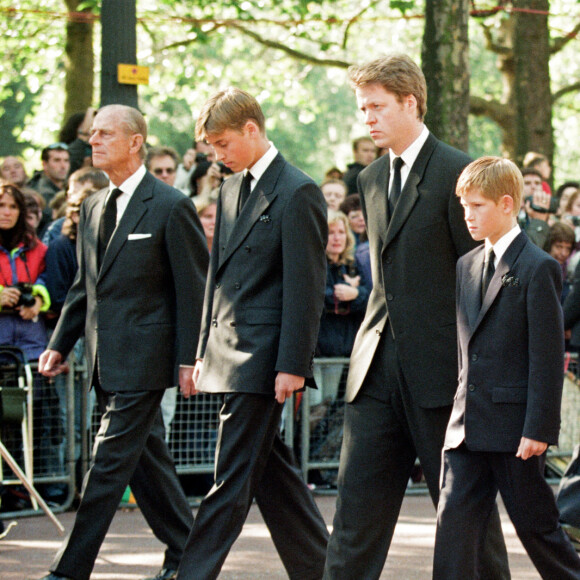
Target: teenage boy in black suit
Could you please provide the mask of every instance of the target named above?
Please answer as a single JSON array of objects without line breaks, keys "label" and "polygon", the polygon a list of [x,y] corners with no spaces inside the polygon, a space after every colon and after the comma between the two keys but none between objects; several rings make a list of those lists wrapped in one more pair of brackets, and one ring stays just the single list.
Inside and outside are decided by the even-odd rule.
[{"label": "teenage boy in black suit", "polygon": [[468,580],[476,577],[477,562],[488,521],[499,489],[509,515],[525,548],[542,578],[553,580],[580,579],[580,559],[560,526],[553,492],[543,477],[547,446],[558,442],[564,355],[563,320],[560,299],[562,280],[559,264],[530,241],[516,223],[524,183],[518,169],[509,159],[484,157],[468,165],[458,180],[457,194],[461,199],[469,232],[475,240],[486,242],[459,259],[457,269],[457,308],[459,384],[445,440],[435,548],[433,579],[438,580]]},{"label": "teenage boy in black suit", "polygon": [[216,456],[215,483],[201,504],[177,574],[180,580],[209,580],[217,577],[231,547],[241,531],[254,496],[291,580],[317,580],[322,576],[328,535],[325,523],[289,449],[278,434],[284,402],[304,386],[312,386],[313,359],[324,298],[326,275],[326,243],[328,232],[325,201],[319,188],[308,176],[288,163],[267,138],[263,113],[256,99],[240,89],[230,88],[213,95],[202,108],[196,124],[196,138],[213,145],[217,159],[238,174],[224,181],[218,196],[217,216],[193,384],[181,389],[186,397],[199,391],[224,394]]}]

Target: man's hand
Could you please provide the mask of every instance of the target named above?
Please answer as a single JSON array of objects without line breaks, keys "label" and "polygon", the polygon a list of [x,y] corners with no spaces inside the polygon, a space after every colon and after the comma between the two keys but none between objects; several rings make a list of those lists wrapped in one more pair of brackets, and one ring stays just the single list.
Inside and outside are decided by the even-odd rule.
[{"label": "man's hand", "polygon": [[543,454],[546,450],[548,446],[547,443],[538,441],[524,437],[522,437],[517,451],[516,456],[524,460],[536,455],[538,456]]},{"label": "man's hand", "polygon": [[45,376],[52,377],[69,370],[68,362],[67,364],[65,360],[63,363],[62,354],[54,350],[46,350],[40,355],[38,363],[38,371]]},{"label": "man's hand", "polygon": [[537,219],[543,221],[547,221],[550,214],[534,210],[532,206],[539,208],[542,208],[548,212],[550,208],[551,200],[551,195],[547,193],[540,187],[533,192],[531,204],[528,200],[525,205],[528,216],[532,219]]},{"label": "man's hand", "polygon": [[286,399],[291,397],[294,392],[303,388],[305,382],[305,378],[287,373],[279,372],[277,375],[275,382],[275,397],[278,402],[282,404]]},{"label": "man's hand", "polygon": [[198,359],[194,367],[180,367],[179,374],[179,379],[180,391],[185,398],[189,398],[191,396],[197,394],[196,386],[203,364],[203,360]]},{"label": "man's hand", "polygon": [[180,366],[179,369],[179,382],[180,390],[184,397],[187,398],[191,395],[196,393],[193,380],[194,367]]}]

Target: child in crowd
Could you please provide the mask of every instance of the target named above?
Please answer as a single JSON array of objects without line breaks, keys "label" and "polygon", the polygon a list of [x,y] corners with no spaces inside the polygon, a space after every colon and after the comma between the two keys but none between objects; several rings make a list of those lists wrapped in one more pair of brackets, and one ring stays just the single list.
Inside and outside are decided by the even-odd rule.
[{"label": "child in crowd", "polygon": [[471,237],[486,242],[459,259],[457,266],[457,315],[459,359],[459,385],[445,439],[436,535],[433,574],[435,580],[468,580],[476,577],[477,560],[482,548],[488,520],[499,491],[518,536],[543,579],[580,579],[580,559],[560,526],[553,492],[543,477],[547,446],[558,443],[564,355],[563,322],[560,300],[562,278],[559,263],[535,246],[520,229],[516,220],[523,188],[522,175],[513,163],[503,158],[484,157],[467,166],[459,178],[457,192],[465,211],[465,218]]}]

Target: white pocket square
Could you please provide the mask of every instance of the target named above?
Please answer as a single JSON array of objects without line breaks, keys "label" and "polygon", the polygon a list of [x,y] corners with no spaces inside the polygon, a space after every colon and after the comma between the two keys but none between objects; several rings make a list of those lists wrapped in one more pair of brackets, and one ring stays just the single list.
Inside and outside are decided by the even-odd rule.
[{"label": "white pocket square", "polygon": [[133,233],[128,235],[128,239],[129,241],[134,240],[138,240],[148,238],[149,238],[153,235],[150,233]]}]

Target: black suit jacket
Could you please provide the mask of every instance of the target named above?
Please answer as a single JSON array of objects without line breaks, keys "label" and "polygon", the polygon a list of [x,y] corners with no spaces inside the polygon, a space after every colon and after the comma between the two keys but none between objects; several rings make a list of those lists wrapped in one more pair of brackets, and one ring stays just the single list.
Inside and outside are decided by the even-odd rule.
[{"label": "black suit jacket", "polygon": [[457,276],[457,309],[459,360],[459,385],[445,441],[445,447],[455,448],[464,440],[471,451],[516,452],[522,436],[551,444],[557,444],[559,429],[564,357],[563,320],[560,302],[562,279],[560,265],[545,252],[533,244],[523,232],[510,245],[500,260],[480,309],[484,247],[479,247],[459,260]]},{"label": "black suit jacket", "polygon": [[107,190],[103,190],[88,198],[82,205],[77,243],[79,268],[75,280],[69,292],[49,347],[66,356],[85,330],[88,372],[92,378],[95,363],[98,357],[99,380],[103,389],[110,392],[117,391],[163,389],[176,384],[176,364],[194,365],[201,316],[204,286],[209,257],[202,227],[190,199],[147,173],[135,191],[111,239],[99,272],[97,264],[98,228]]},{"label": "black suit jacket", "polygon": [[457,360],[456,355],[455,292],[455,275],[456,259],[475,246],[465,226],[462,208],[455,194],[456,179],[470,160],[467,155],[442,143],[430,134],[410,171],[394,214],[389,221],[387,213],[387,195],[390,169],[389,156],[381,157],[359,174],[359,189],[368,232],[373,285],[365,318],[358,333],[352,353],[346,395],[348,403],[355,398],[365,378],[388,320],[397,342],[397,349],[405,378],[414,399],[421,407],[451,406],[456,387]]},{"label": "black suit jacket", "polygon": [[216,232],[213,243],[206,291],[198,357],[204,360],[203,369],[198,382],[198,389],[207,392],[239,392],[273,394],[276,373],[283,372],[305,377],[307,384],[312,384],[312,367],[324,297],[326,274],[325,250],[328,232],[325,201],[318,187],[309,177],[285,161],[282,155],[278,154],[257,183],[237,219],[238,200],[242,174],[235,175],[223,182],[218,199]]}]

